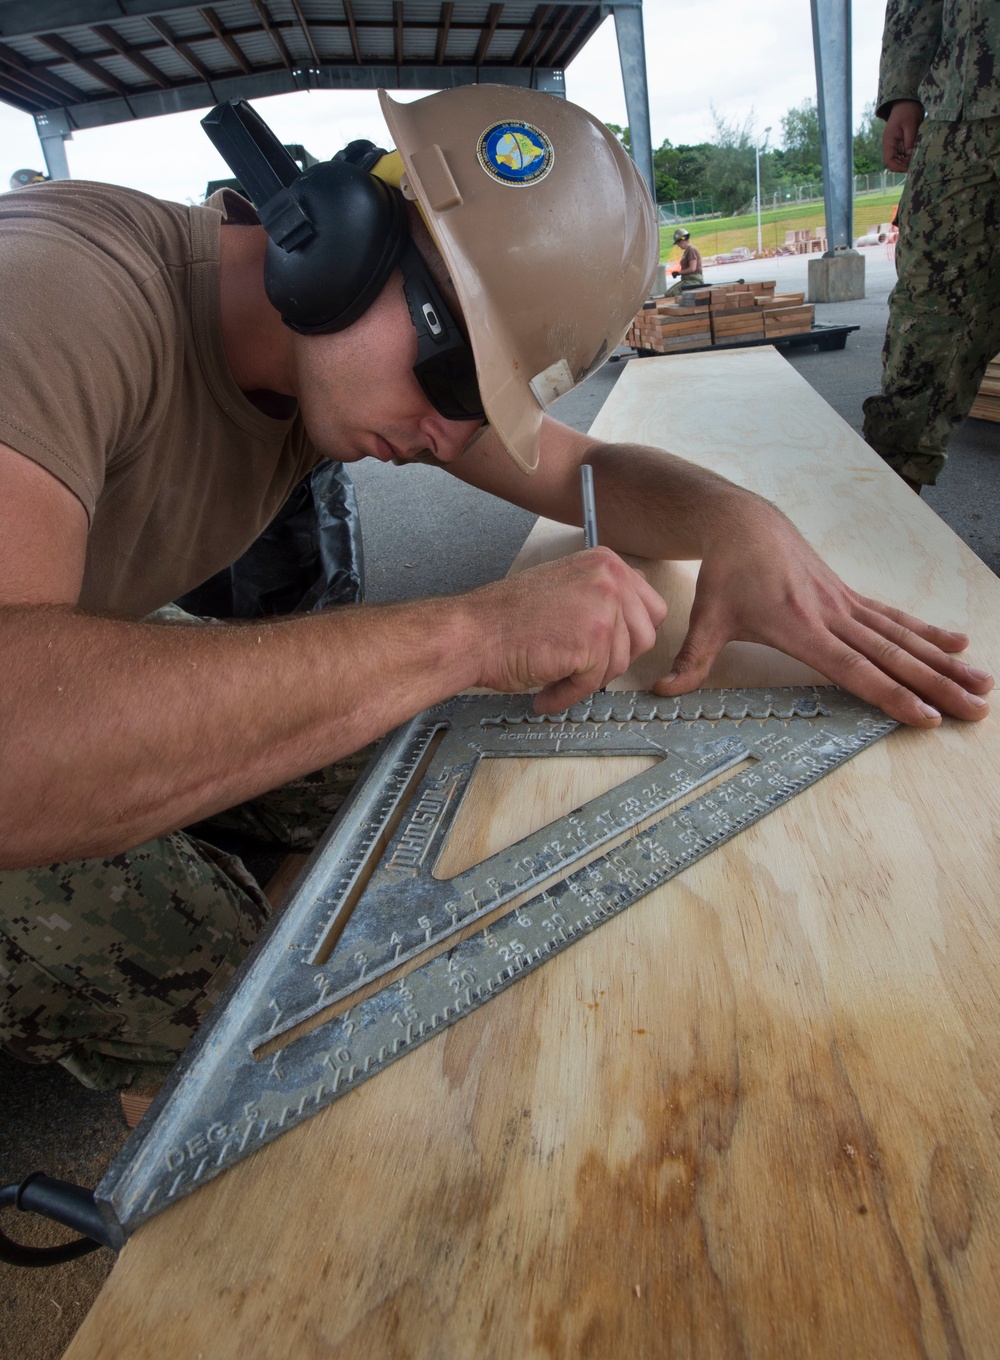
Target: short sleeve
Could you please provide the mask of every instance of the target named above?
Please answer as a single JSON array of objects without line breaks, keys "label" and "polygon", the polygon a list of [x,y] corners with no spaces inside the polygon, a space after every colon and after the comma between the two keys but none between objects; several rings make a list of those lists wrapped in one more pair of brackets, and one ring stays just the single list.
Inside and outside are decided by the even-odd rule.
[{"label": "short sleeve", "polygon": [[0,233],[0,439],[53,474],[79,498],[91,519],[111,461],[127,445],[129,430],[139,422],[148,403],[156,366],[157,324],[148,297],[128,270],[92,240],[59,224],[26,216],[4,221]]}]

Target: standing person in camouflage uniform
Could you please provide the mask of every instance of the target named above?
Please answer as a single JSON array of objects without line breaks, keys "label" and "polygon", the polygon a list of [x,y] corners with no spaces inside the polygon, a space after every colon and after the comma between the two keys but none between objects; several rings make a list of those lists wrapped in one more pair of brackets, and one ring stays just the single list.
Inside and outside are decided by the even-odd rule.
[{"label": "standing person in camouflage uniform", "polygon": [[890,297],[890,314],[884,346],[881,394],[865,400],[864,439],[916,490],[934,484],[945,462],[948,442],[971,408],[990,359],[1000,351],[1000,5],[991,0],[888,0],[876,112],[886,122],[882,151],[886,167],[908,176],[900,202],[896,258],[898,281]]}]

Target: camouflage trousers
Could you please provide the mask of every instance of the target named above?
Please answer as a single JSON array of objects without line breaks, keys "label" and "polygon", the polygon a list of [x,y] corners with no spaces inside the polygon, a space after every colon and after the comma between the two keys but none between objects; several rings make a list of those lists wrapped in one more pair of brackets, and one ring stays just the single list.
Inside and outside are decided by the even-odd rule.
[{"label": "camouflage trousers", "polygon": [[[112,857],[78,860],[0,873],[0,1046],[15,1057],[33,1063],[59,1062],[87,1086],[101,1090],[162,1081],[218,997],[271,913],[265,894],[241,861],[189,833],[176,831]],[[309,850],[316,844],[371,755],[371,748],[202,823],[252,836],[264,849]]]},{"label": "camouflage trousers", "polygon": [[864,438],[901,475],[922,484],[933,484],[944,464],[949,441],[970,410],[990,359],[1000,351],[1000,117],[964,122],[924,121],[900,202],[896,258],[898,281],[889,298],[890,313],[883,350],[882,393],[864,401]]},{"label": "camouflage trousers", "polygon": [[691,288],[704,286],[703,275],[699,272],[679,277],[672,286],[668,288],[664,294],[665,297],[672,297],[680,295],[684,291]]}]

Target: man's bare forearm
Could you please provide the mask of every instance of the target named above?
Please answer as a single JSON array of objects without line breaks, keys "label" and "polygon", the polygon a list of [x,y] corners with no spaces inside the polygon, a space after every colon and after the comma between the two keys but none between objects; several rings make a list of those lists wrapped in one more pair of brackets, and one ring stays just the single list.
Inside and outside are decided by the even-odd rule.
[{"label": "man's bare forearm", "polygon": [[[601,541],[617,551],[654,559],[687,560],[704,558],[719,531],[730,534],[750,525],[757,515],[779,513],[765,500],[713,472],[664,451],[634,444],[597,444],[586,460],[593,464]],[[568,503],[569,519],[580,511]]]},{"label": "man's bare forearm", "polygon": [[0,869],[118,852],[245,800],[354,752],[419,711],[474,685],[511,692],[536,690],[544,712],[567,707],[626,670],[635,657],[651,647],[665,607],[643,578],[608,549],[593,549],[457,596],[387,606],[350,608],[257,624],[162,624],[95,617],[62,605],[10,605],[0,613]]},{"label": "man's bare forearm", "polygon": [[658,448],[629,443],[606,443],[573,430],[548,417],[543,424],[543,451],[537,472],[529,478],[514,470],[493,430],[486,430],[462,459],[448,469],[470,483],[547,518],[569,524],[581,524],[578,465],[583,461],[593,465],[600,541],[616,551],[656,559],[703,559],[716,536],[742,530],[757,517],[779,514],[770,503],[713,472]]},{"label": "man's bare forearm", "polygon": [[61,606],[0,609],[0,654],[5,658],[0,696],[0,869],[70,858],[113,854],[249,798],[359,749],[404,719],[476,682],[475,657],[458,600],[342,610],[256,624],[190,625],[123,621],[91,616]]}]

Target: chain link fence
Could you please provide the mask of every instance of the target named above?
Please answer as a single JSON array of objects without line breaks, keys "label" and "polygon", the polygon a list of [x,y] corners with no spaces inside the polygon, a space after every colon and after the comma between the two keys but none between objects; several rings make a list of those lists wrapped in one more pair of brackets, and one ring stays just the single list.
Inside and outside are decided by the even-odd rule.
[{"label": "chain link fence", "polygon": [[[761,194],[761,210],[765,211],[798,203],[806,203],[824,200],[824,184],[820,181],[792,186],[784,186],[768,194]],[[854,177],[854,197],[870,193],[884,193],[904,183],[905,175],[884,170],[877,173],[858,175]],[[749,215],[757,212],[757,201],[756,196],[739,210],[738,215]]]},{"label": "chain link fence", "polygon": [[714,201],[710,198],[683,200],[669,200],[658,205],[659,223],[660,227],[677,225],[679,223],[721,216],[714,208]]}]

